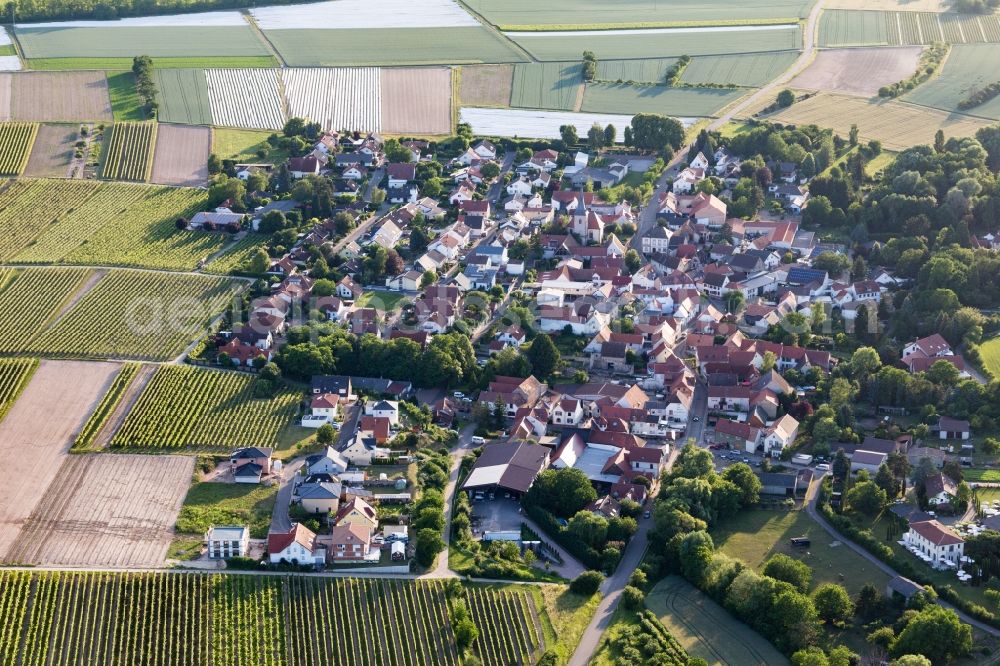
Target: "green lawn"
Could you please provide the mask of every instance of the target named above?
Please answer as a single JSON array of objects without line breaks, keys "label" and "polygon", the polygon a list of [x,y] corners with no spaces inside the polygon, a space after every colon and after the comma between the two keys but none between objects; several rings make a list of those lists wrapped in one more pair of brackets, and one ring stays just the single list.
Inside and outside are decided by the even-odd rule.
[{"label": "green lawn", "polygon": [[994,376],[1000,377],[1000,337],[995,337],[981,344],[979,348],[982,359],[985,366]]},{"label": "green lawn", "polygon": [[[882,589],[889,579],[882,571],[839,541],[836,546],[830,535],[803,511],[778,511],[756,510],[741,512],[738,516],[713,528],[711,533],[718,549],[724,553],[742,560],[755,569],[760,569],[768,558],[777,553],[787,554],[808,564],[814,571],[813,586],[828,582],[841,583],[853,595],[866,583],[870,582]],[[789,538],[807,535],[811,540],[811,547],[804,549],[791,548]]]},{"label": "green lawn", "polygon": [[[264,162],[277,163],[285,159],[289,156],[283,151],[271,151],[266,139],[274,132],[263,130],[253,130],[222,128],[212,128],[212,152],[222,159],[231,159],[241,162]],[[268,151],[266,156],[262,158],[256,152],[262,149]]]},{"label": "green lawn", "polygon": [[963,469],[963,475],[965,481],[972,482],[1000,482],[1000,470],[996,469],[984,469],[978,468],[976,469]]},{"label": "green lawn", "polygon": [[678,576],[669,576],[656,584],[646,597],[646,605],[661,621],[691,656],[704,658],[708,663],[736,666],[774,666],[790,662],[768,641],[743,623],[737,620],[724,609]]},{"label": "green lawn", "polygon": [[574,651],[597,608],[601,598],[600,592],[587,598],[570,592],[567,586],[560,585],[531,586],[537,606],[545,611],[540,616],[546,648],[553,650],[559,655],[559,663],[566,663]]},{"label": "green lawn", "polygon": [[396,310],[400,303],[406,296],[400,292],[382,291],[365,291],[361,297],[356,302],[356,307],[373,307],[381,311],[390,312]]},{"label": "green lawn", "polygon": [[264,538],[267,534],[278,489],[277,485],[270,486],[261,485],[218,483],[195,483],[189,490],[178,517],[176,528],[179,533],[202,535],[211,525],[249,525],[252,538]]},{"label": "green lawn", "polygon": [[131,71],[122,72],[108,72],[107,81],[113,109],[113,116],[115,121],[146,121],[146,114],[142,106],[142,102],[137,92],[135,78]]}]

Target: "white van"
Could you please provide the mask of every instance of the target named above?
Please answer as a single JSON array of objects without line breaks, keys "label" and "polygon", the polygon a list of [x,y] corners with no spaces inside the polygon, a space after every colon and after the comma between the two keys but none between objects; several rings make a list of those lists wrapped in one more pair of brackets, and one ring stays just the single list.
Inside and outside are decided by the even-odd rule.
[{"label": "white van", "polygon": [[483,445],[487,442],[486,441],[483,437],[477,436],[473,436],[471,439],[471,443],[475,445]]},{"label": "white van", "polygon": [[817,465],[816,466],[816,470],[818,471],[827,472],[825,471],[830,471],[831,468],[829,464],[825,463],[821,463]]}]

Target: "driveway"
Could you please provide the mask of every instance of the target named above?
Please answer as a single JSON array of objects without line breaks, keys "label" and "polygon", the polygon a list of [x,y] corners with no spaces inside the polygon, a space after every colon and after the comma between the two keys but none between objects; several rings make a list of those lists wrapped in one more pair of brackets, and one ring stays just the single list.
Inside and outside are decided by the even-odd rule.
[{"label": "driveway", "polygon": [[291,521],[289,515],[289,509],[295,482],[299,471],[304,463],[304,459],[297,459],[283,466],[282,471],[278,479],[279,489],[273,510],[270,531],[275,532],[288,532],[291,527]]}]

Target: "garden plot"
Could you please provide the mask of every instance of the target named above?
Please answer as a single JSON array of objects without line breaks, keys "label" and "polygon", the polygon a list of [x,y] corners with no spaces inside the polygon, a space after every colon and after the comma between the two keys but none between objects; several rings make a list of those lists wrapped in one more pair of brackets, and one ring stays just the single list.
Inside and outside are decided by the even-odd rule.
[{"label": "garden plot", "polygon": [[451,72],[445,68],[429,68],[409,69],[389,68],[381,71],[381,127],[384,132],[396,134],[443,135],[452,133]]},{"label": "garden plot", "polygon": [[207,162],[211,146],[211,128],[180,125],[161,124],[158,129],[156,146],[153,159],[151,182],[166,185],[200,187],[205,185],[208,179]]},{"label": "garden plot", "polygon": [[56,474],[74,437],[104,393],[118,370],[118,365],[110,363],[65,362],[43,360],[31,380],[0,425],[0,453],[5,461],[4,493],[0,493],[0,561],[8,561],[7,552]]},{"label": "garden plot", "polygon": [[40,126],[23,175],[31,177],[63,178],[68,175],[69,168],[74,152],[74,145],[78,138],[78,125],[45,124]]},{"label": "garden plot", "polygon": [[173,527],[189,485],[194,467],[194,458],[186,456],[159,456],[98,454],[65,456],[61,468],[7,552],[6,560],[19,563],[62,566],[155,567],[162,565],[173,537]]},{"label": "garden plot", "polygon": [[262,30],[292,29],[310,29],[320,25],[334,29],[459,27],[479,27],[479,23],[454,0],[381,0],[375,3],[368,0],[332,0],[332,1],[301,5],[264,7],[251,10],[252,15]]},{"label": "garden plot", "polygon": [[593,51],[598,59],[624,59],[689,55],[717,55],[801,49],[801,32],[798,24],[781,24],[756,26],[731,26],[620,30],[509,32],[504,34],[541,61],[577,61],[584,50]]},{"label": "garden plot", "polygon": [[[616,138],[617,142],[623,142],[624,128],[631,124],[632,115],[536,111],[516,109],[502,109],[468,108],[463,107],[460,111],[460,122],[468,123],[475,134],[499,137],[556,139],[561,136],[559,127],[563,125],[574,125],[582,135],[595,123],[604,126],[611,124],[617,128]],[[677,118],[687,126],[693,122],[694,118]]]},{"label": "garden plot", "polygon": [[506,107],[510,102],[513,74],[513,67],[509,65],[474,65],[462,67],[460,71],[459,102],[464,105],[479,106]]},{"label": "garden plot", "polygon": [[205,71],[208,85],[208,93],[213,124],[222,126],[259,129],[281,129],[285,122],[285,112],[279,89],[278,71],[270,69],[210,69]]},{"label": "garden plot", "polygon": [[18,120],[50,122],[67,121],[111,121],[113,117],[106,77],[104,71],[88,71],[84,72],[31,72],[12,74],[11,97],[11,118]]},{"label": "garden plot", "polygon": [[282,69],[281,73],[289,116],[305,118],[318,123],[326,130],[347,130],[369,132],[380,132],[381,110],[380,72],[378,68],[362,68],[328,68]]},{"label": "garden plot", "polygon": [[818,90],[870,96],[876,95],[880,87],[906,79],[916,70],[922,49],[918,47],[900,47],[896,48],[865,48],[820,50],[810,65],[790,82],[790,88]]}]

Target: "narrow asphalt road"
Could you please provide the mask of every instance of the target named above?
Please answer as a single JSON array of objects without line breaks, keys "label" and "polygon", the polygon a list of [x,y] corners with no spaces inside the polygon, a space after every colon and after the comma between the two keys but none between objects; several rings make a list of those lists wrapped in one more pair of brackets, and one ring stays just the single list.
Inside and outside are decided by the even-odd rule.
[{"label": "narrow asphalt road", "polygon": [[442,578],[455,577],[456,574],[449,569],[449,550],[451,534],[450,526],[451,522],[453,501],[455,494],[462,460],[473,448],[471,439],[475,431],[475,425],[470,423],[463,427],[459,434],[458,446],[450,453],[451,459],[451,470],[448,483],[445,488],[444,499],[445,526],[443,535],[445,547],[439,555],[435,567],[422,577],[427,578]]},{"label": "narrow asphalt road", "polygon": [[[890,566],[859,545],[839,533],[817,510],[818,500],[818,490],[825,474],[817,477],[811,485],[808,491],[805,506],[809,516],[834,538],[871,563],[888,575],[894,577],[900,575]],[[994,636],[1000,636],[1000,630],[978,621],[946,601],[938,599],[938,604],[955,612],[961,620],[984,632]]]},{"label": "narrow asphalt road", "polygon": [[279,489],[273,510],[270,531],[275,532],[287,532],[291,527],[289,511],[295,481],[298,475],[299,470],[305,462],[302,458],[294,461],[287,465],[283,466],[282,471],[278,479]]}]

